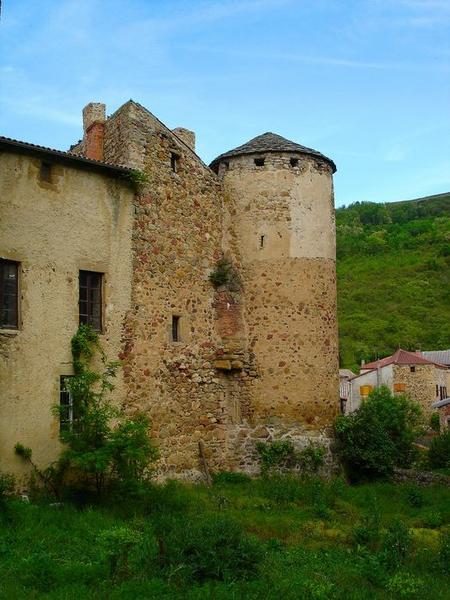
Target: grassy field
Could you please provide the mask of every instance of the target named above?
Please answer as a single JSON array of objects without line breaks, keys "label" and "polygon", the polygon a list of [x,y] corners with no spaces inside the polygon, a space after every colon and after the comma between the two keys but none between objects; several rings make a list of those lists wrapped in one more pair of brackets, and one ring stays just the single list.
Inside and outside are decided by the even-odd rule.
[{"label": "grassy field", "polygon": [[383,483],[349,486],[339,479],[327,484],[315,479],[302,480],[286,477],[247,481],[225,475],[210,488],[171,483],[153,487],[134,500],[110,499],[107,504],[94,506],[66,504],[53,506],[43,500],[29,503],[11,499],[2,508],[0,524],[0,597],[6,599],[87,599],[201,598],[316,599],[417,598],[450,599],[448,580],[450,564],[450,489],[436,486],[427,488]]}]

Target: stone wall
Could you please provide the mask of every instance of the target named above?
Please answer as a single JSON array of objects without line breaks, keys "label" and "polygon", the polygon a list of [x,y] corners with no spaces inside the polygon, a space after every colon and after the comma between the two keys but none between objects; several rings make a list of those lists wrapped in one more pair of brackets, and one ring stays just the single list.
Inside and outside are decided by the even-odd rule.
[{"label": "stone wall", "polygon": [[[199,477],[198,442],[203,439],[211,466],[226,467],[227,426],[232,418],[229,377],[214,367],[214,362],[225,353],[221,337],[221,319],[216,319],[216,311],[222,303],[208,277],[221,255],[221,226],[222,200],[220,185],[215,176],[194,153],[144,108],[130,101],[108,120],[106,126],[105,159],[141,169],[147,173],[149,181],[137,199],[133,230],[133,280],[132,309],[129,313],[123,339],[123,353],[125,379],[128,391],[126,403],[130,411],[137,409],[147,411],[153,422],[153,434],[161,449],[160,470],[167,475],[180,473],[190,477]],[[180,342],[170,340],[173,315],[180,317]],[[174,155],[176,162],[174,171],[172,162]]]},{"label": "stone wall", "polygon": [[[127,390],[126,405],[130,411],[145,410],[153,420],[152,434],[160,446],[159,472],[165,476],[201,477],[198,443],[203,440],[210,468],[256,471],[255,446],[257,441],[290,438],[300,450],[313,438],[319,443],[329,444],[327,431],[338,409],[338,385],[333,188],[330,167],[321,161],[305,156],[292,168],[289,155],[269,154],[264,169],[253,168],[253,157],[229,160],[228,170],[216,176],[193,151],[193,136],[181,136],[179,128],[172,132],[145,108],[130,100],[105,122],[104,160],[144,171],[149,179],[136,200],[132,241],[133,263],[132,302],[123,335],[124,374]],[[233,280],[215,289],[208,277],[222,258],[229,262],[233,272]],[[172,316],[180,317],[180,341],[174,342],[171,338]]]},{"label": "stone wall", "polygon": [[413,365],[415,371],[411,371],[410,365],[394,365],[394,383],[405,383],[405,393],[409,395],[411,399],[420,404],[424,410],[427,419],[433,410],[430,405],[439,399],[436,393],[436,385],[443,385],[447,376],[446,370],[438,368],[432,364],[419,365]]},{"label": "stone wall", "polygon": [[[298,436],[321,435],[330,425],[338,409],[338,385],[334,213],[331,169],[328,165],[303,155],[295,167],[291,167],[291,154],[267,153],[263,167],[255,166],[253,155],[230,158],[218,168],[224,180],[228,228],[225,232],[224,244],[239,266],[243,284],[243,302],[249,354],[257,375],[250,383],[251,412],[254,427],[269,423],[282,435],[291,426]],[[244,436],[241,428],[237,436]]]}]

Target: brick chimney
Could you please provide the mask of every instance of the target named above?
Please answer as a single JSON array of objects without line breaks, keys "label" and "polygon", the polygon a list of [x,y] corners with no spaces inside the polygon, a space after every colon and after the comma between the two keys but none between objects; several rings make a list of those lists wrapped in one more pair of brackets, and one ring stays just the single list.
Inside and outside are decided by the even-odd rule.
[{"label": "brick chimney", "polygon": [[172,130],[174,134],[178,137],[189,147],[195,152],[195,133],[192,131],[182,127],[178,127]]},{"label": "brick chimney", "polygon": [[83,140],[84,146],[84,154],[85,158],[102,161],[104,157],[104,140],[105,118],[105,104],[91,102],[84,107],[83,112],[83,122],[84,136]]}]

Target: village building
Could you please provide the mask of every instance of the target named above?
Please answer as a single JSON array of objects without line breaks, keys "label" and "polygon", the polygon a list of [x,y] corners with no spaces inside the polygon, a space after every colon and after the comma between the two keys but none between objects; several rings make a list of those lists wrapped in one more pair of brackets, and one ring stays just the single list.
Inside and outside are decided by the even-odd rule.
[{"label": "village building", "polygon": [[440,432],[445,432],[446,430],[450,430],[450,397],[446,397],[432,404],[432,408],[438,411],[439,417]]},{"label": "village building", "polygon": [[340,406],[340,410],[341,414],[345,414],[346,410],[347,401],[350,393],[351,385],[350,380],[355,377],[355,373],[349,369],[339,369],[339,386]]},{"label": "village building", "polygon": [[433,403],[446,397],[450,379],[450,370],[447,366],[427,359],[419,352],[410,352],[400,349],[392,355],[379,360],[368,363],[362,365],[359,374],[349,380],[350,386],[347,393],[346,412],[350,413],[358,409],[361,404],[371,391],[382,385],[388,387],[393,393],[406,394],[413,400],[420,404],[424,411],[425,415],[429,415],[433,410]]},{"label": "village building", "polygon": [[79,323],[89,323],[99,333],[108,356],[123,361],[113,397],[129,412],[144,411],[152,419],[152,435],[160,449],[159,471],[166,476],[197,478],[201,475],[198,446],[201,441],[211,469],[231,469],[256,472],[255,447],[258,440],[289,438],[300,448],[311,440],[328,444],[330,426],[338,410],[335,238],[333,183],[334,163],[322,154],[269,132],[215,159],[208,168],[195,153],[195,134],[183,127],[171,130],[139,103],[129,101],[106,119],[104,104],[90,103],[83,111],[84,138],[65,153],[1,137],[0,303],[0,469],[26,476],[25,467],[12,452],[17,440],[31,447],[38,466],[45,467],[58,456],[60,423],[51,409],[57,403],[71,404],[61,385],[62,378],[71,374],[70,340]]}]

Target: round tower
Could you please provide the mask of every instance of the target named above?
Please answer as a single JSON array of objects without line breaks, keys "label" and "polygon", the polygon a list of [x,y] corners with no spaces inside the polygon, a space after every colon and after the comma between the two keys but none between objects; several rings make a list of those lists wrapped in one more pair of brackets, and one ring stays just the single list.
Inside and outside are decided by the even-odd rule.
[{"label": "round tower", "polygon": [[229,226],[225,236],[227,249],[235,258],[240,268],[243,284],[243,302],[248,350],[258,375],[251,382],[251,398],[254,426],[273,424],[282,432],[294,425],[300,432],[320,431],[330,425],[338,410],[338,356],[336,302],[335,223],[332,176],[336,169],[332,161],[320,153],[272,133],[266,133],[237,148],[221,155],[211,163],[211,167],[223,180]]}]

